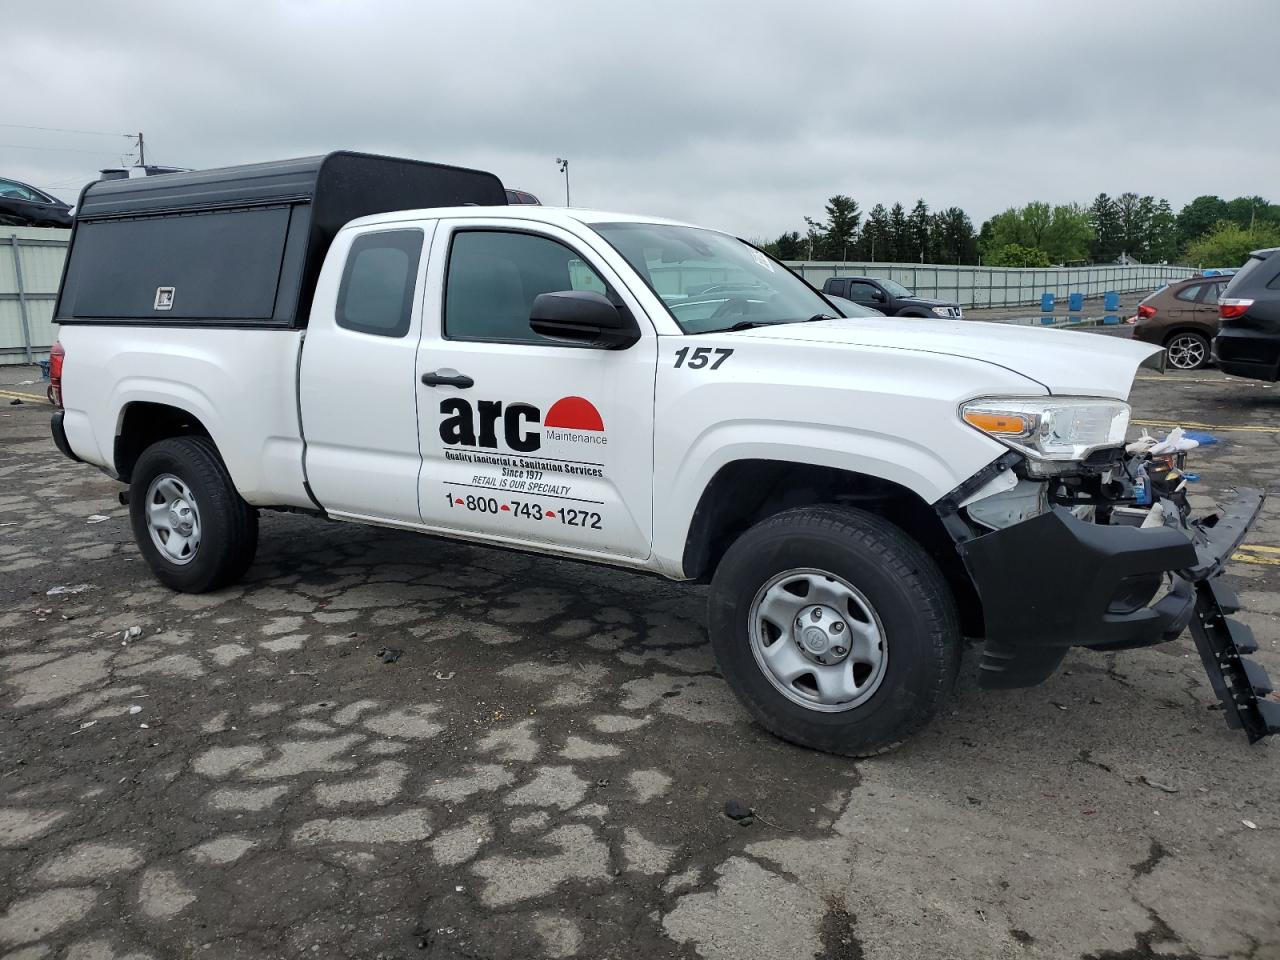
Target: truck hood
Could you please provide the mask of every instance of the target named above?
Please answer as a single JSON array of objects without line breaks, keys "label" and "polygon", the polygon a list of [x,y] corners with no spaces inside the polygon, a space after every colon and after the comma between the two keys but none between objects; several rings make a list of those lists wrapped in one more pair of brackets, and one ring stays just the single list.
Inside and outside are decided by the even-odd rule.
[{"label": "truck hood", "polygon": [[910,305],[927,307],[942,306],[958,306],[953,302],[940,299],[913,296],[897,298],[896,303],[904,305]]},{"label": "truck hood", "polygon": [[811,343],[816,350],[841,345],[903,350],[962,357],[1003,367],[1043,385],[1051,394],[1127,399],[1136,370],[1145,359],[1159,353],[1162,348],[1125,339],[1079,331],[1047,329],[968,321],[867,317],[764,326],[731,334],[736,337]]}]

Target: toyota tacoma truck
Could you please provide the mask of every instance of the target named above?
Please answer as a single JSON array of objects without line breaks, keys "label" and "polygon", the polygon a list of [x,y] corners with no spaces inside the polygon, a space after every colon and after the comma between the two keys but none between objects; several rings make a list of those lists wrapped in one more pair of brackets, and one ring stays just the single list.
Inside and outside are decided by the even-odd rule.
[{"label": "toyota tacoma truck", "polygon": [[53,438],[60,451],[121,481],[138,547],[159,581],[180,592],[214,591],[242,578],[254,559],[260,510],[285,510],[603,564],[709,585],[709,638],[722,675],[757,722],[787,740],[824,751],[861,756],[888,750],[928,723],[953,685],[964,637],[981,638],[980,681],[990,687],[1029,686],[1048,679],[1071,646],[1111,651],[1171,641],[1190,626],[1229,723],[1258,740],[1280,726],[1266,675],[1245,656],[1255,645],[1218,573],[1262,506],[1262,494],[1243,490],[1220,514],[1191,518],[1174,468],[1126,448],[1131,380],[1158,347],[1079,334],[969,323],[842,318],[821,294],[764,252],[723,232],[655,218],[507,203],[502,183],[490,173],[349,153],[326,157],[92,184],[83,192],[55,313],[61,329],[52,364]]}]

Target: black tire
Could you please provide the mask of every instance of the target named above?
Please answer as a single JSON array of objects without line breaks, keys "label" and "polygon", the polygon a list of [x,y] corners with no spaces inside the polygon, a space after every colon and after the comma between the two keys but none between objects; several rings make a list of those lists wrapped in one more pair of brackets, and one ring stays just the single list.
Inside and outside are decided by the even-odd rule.
[{"label": "black tire", "polygon": [[[258,513],[240,497],[212,441],[204,436],[170,438],[153,444],[141,454],[132,472],[130,488],[130,515],[136,543],[158,580],[172,589],[188,593],[211,592],[238,581],[250,567],[257,549]],[[149,523],[147,497],[153,480],[166,474],[174,476],[189,489],[198,512],[201,539],[188,561],[181,563],[173,561],[154,543]]]},{"label": "black tire", "polygon": [[[953,686],[959,665],[961,641],[954,599],[940,571],[926,552],[900,529],[879,517],[861,510],[831,505],[785,511],[756,524],[731,545],[714,573],[709,600],[709,633],[716,662],[733,691],[758,723],[782,739],[820,751],[855,757],[874,755],[893,749],[928,724]],[[841,712],[821,712],[796,704],[776,688],[752,652],[748,621],[755,596],[773,577],[795,568],[817,569],[840,577],[866,597],[881,622],[887,656],[880,685],[860,705]]]},{"label": "black tire", "polygon": [[[1188,329],[1175,332],[1166,338],[1164,345],[1169,367],[1181,370],[1198,370],[1208,365],[1211,353],[1209,338],[1200,333]],[[1175,356],[1193,360],[1198,350],[1199,360],[1184,366],[1185,361],[1175,362]]]}]

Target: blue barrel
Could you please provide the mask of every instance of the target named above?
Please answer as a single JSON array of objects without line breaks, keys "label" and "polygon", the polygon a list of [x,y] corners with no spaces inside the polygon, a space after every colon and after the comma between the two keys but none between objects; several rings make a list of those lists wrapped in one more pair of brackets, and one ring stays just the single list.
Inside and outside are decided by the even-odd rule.
[{"label": "blue barrel", "polygon": [[1069,294],[1069,304],[1068,308],[1071,313],[1080,312],[1083,308],[1083,294],[1078,292],[1073,292]]},{"label": "blue barrel", "polygon": [[1104,309],[1106,313],[1112,313],[1118,311],[1120,307],[1120,296],[1118,292],[1114,291],[1109,291],[1104,294]]},{"label": "blue barrel", "polygon": [[1110,325],[1119,323],[1119,316],[1115,314],[1109,314],[1104,317],[1104,324]]},{"label": "blue barrel", "polygon": [[1041,295],[1040,308],[1042,313],[1052,313],[1055,308],[1055,295],[1050,292],[1046,292]]}]

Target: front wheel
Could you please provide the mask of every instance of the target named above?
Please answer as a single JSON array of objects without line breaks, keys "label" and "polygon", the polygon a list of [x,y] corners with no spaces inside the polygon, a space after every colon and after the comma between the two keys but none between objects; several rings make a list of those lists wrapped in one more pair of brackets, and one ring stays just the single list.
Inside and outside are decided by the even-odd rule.
[{"label": "front wheel", "polygon": [[711,642],[718,666],[733,690],[757,722],[783,739],[824,752],[865,757],[892,749],[924,726],[935,714],[956,676],[961,641],[952,596],[939,570],[924,550],[901,530],[881,518],[860,510],[824,506],[784,511],[751,528],[728,549],[711,583],[709,621]]},{"label": "front wheel", "polygon": [[1166,353],[1169,366],[1182,370],[1195,370],[1203,367],[1208,363],[1210,352],[1209,341],[1204,335],[1190,331],[1185,331],[1174,334],[1166,342]]},{"label": "front wheel", "polygon": [[129,498],[131,521],[136,542],[158,580],[170,588],[191,594],[213,591],[237,581],[248,569],[256,551],[258,527],[256,511],[239,496],[213,442],[204,436],[170,438],[153,444],[141,454],[132,472]]}]

